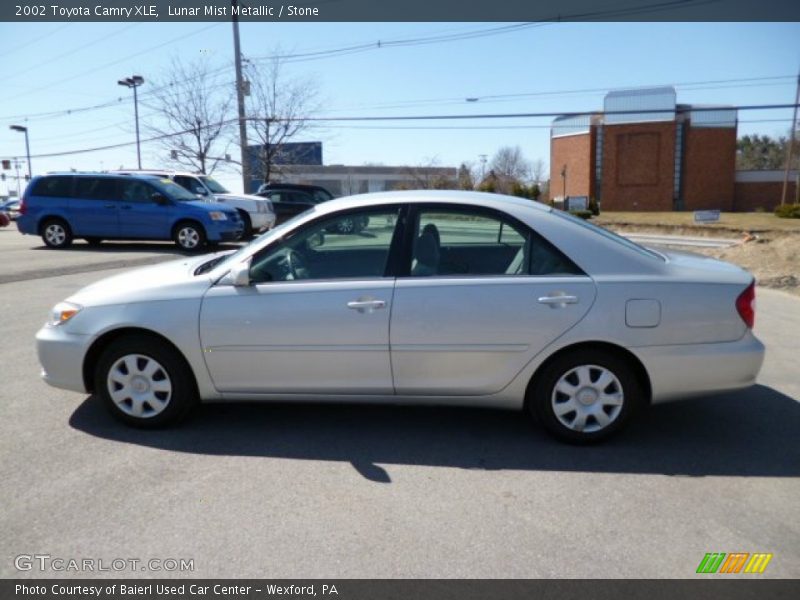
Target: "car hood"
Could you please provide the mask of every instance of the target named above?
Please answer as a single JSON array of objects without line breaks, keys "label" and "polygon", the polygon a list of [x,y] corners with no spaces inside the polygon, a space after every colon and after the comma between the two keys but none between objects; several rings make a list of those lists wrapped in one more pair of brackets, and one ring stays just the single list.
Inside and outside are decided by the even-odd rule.
[{"label": "car hood", "polygon": [[204,200],[198,200],[194,201],[183,201],[182,205],[198,208],[206,212],[215,210],[231,214],[232,213],[237,213],[235,209],[220,202]]},{"label": "car hood", "polygon": [[194,275],[194,271],[201,265],[228,252],[222,252],[198,257],[184,258],[128,271],[99,281],[81,289],[67,300],[85,307],[199,297],[211,284],[211,279],[206,275]]},{"label": "car hood", "polygon": [[215,194],[216,198],[220,200],[250,200],[264,201],[266,199],[260,196],[248,194],[232,194]]},{"label": "car hood", "polygon": [[703,255],[684,251],[658,249],[651,249],[667,258],[667,266],[673,274],[683,279],[691,280],[709,283],[733,283],[747,285],[753,280],[753,275],[747,271],[733,264]]}]

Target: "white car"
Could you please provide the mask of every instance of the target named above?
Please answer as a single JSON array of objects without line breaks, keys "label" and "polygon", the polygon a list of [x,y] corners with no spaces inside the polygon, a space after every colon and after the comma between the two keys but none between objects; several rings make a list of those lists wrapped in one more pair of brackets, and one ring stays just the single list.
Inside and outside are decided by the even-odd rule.
[{"label": "white car", "polygon": [[270,200],[255,195],[230,193],[224,186],[208,175],[166,170],[131,170],[114,172],[125,174],[148,174],[168,178],[202,199],[224,203],[236,209],[239,213],[245,225],[243,239],[249,239],[255,233],[270,230],[276,223],[276,214]]},{"label": "white car", "polygon": [[[571,442],[595,442],[621,429],[638,409],[653,403],[751,386],[762,364],[765,349],[752,332],[755,299],[753,276],[738,267],[705,257],[672,252],[655,252],[540,203],[491,194],[421,191],[362,195],[323,202],[231,254],[217,254],[144,268],[90,285],[54,308],[50,321],[36,335],[45,381],[60,388],[98,395],[115,417],[135,426],[154,427],[176,422],[199,401],[262,400],[446,404],[528,410],[554,435]],[[360,233],[328,234],[342,219],[365,219]]]}]

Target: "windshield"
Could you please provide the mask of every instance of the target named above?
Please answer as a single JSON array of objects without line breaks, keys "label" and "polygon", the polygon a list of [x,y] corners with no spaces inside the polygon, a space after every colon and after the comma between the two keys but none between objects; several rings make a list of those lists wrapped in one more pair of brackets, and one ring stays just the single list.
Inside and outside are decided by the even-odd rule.
[{"label": "windshield", "polygon": [[148,181],[153,185],[162,193],[169,198],[176,201],[197,201],[198,199],[196,195],[190,192],[173,181],[167,178],[159,179],[152,178]]},{"label": "windshield", "polygon": [[227,189],[214,179],[209,176],[202,176],[198,178],[200,178],[210,190],[213,193],[226,194],[230,192]]},{"label": "windshield", "polygon": [[590,223],[586,220],[561,210],[553,210],[552,214],[565,218],[591,231],[639,253],[640,254],[663,261],[665,260],[663,256],[649,249],[639,245],[626,238],[615,233],[609,230]]}]

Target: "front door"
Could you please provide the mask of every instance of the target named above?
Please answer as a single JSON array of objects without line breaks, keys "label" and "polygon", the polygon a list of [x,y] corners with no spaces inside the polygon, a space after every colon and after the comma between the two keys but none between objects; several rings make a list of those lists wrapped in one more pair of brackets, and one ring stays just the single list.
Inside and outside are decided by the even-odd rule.
[{"label": "front door", "polygon": [[167,239],[171,238],[170,225],[170,216],[173,210],[172,205],[161,205],[155,202],[151,196],[158,191],[146,182],[134,179],[125,179],[120,181],[120,211],[119,224],[121,237],[136,239]]},{"label": "front door", "polygon": [[389,349],[389,321],[393,303],[394,279],[386,275],[393,244],[397,209],[383,207],[380,211],[362,211],[355,215],[368,219],[367,226],[357,234],[343,235],[328,232],[344,217],[320,219],[304,226],[285,241],[279,241],[253,256],[250,267],[251,286],[243,287],[222,284],[212,287],[204,297],[200,317],[200,332],[206,363],[218,390],[231,393],[342,394],[393,394]]}]

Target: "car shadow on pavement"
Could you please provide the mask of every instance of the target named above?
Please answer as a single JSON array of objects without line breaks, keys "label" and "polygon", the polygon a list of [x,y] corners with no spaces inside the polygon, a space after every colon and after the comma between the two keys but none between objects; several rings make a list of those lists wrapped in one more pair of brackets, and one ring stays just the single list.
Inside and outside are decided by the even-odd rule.
[{"label": "car shadow on pavement", "polygon": [[645,412],[621,435],[600,445],[577,447],[556,442],[519,412],[480,409],[350,405],[240,403],[203,405],[187,423],[172,429],[151,431],[132,429],[113,421],[95,397],[89,397],[71,414],[71,427],[102,439],[171,451],[210,455],[346,461],[368,480],[390,483],[390,476],[380,464],[424,465],[489,470],[535,470],[606,473],[635,473],[686,476],[738,476],[793,477],[800,475],[800,446],[797,435],[800,403],[769,387],[759,385],[745,391],[655,406]]},{"label": "car shadow on pavement", "polygon": [[[65,248],[58,249],[57,252],[64,253],[98,254],[111,253],[159,253],[172,254],[180,256],[196,254],[183,251],[171,242],[131,242],[105,241],[98,245],[93,245],[80,240],[76,240],[71,245]],[[197,254],[239,249],[241,244],[229,243],[221,243],[216,245],[203,247]],[[38,246],[31,247],[32,250],[54,252],[54,250],[43,244]]]}]

